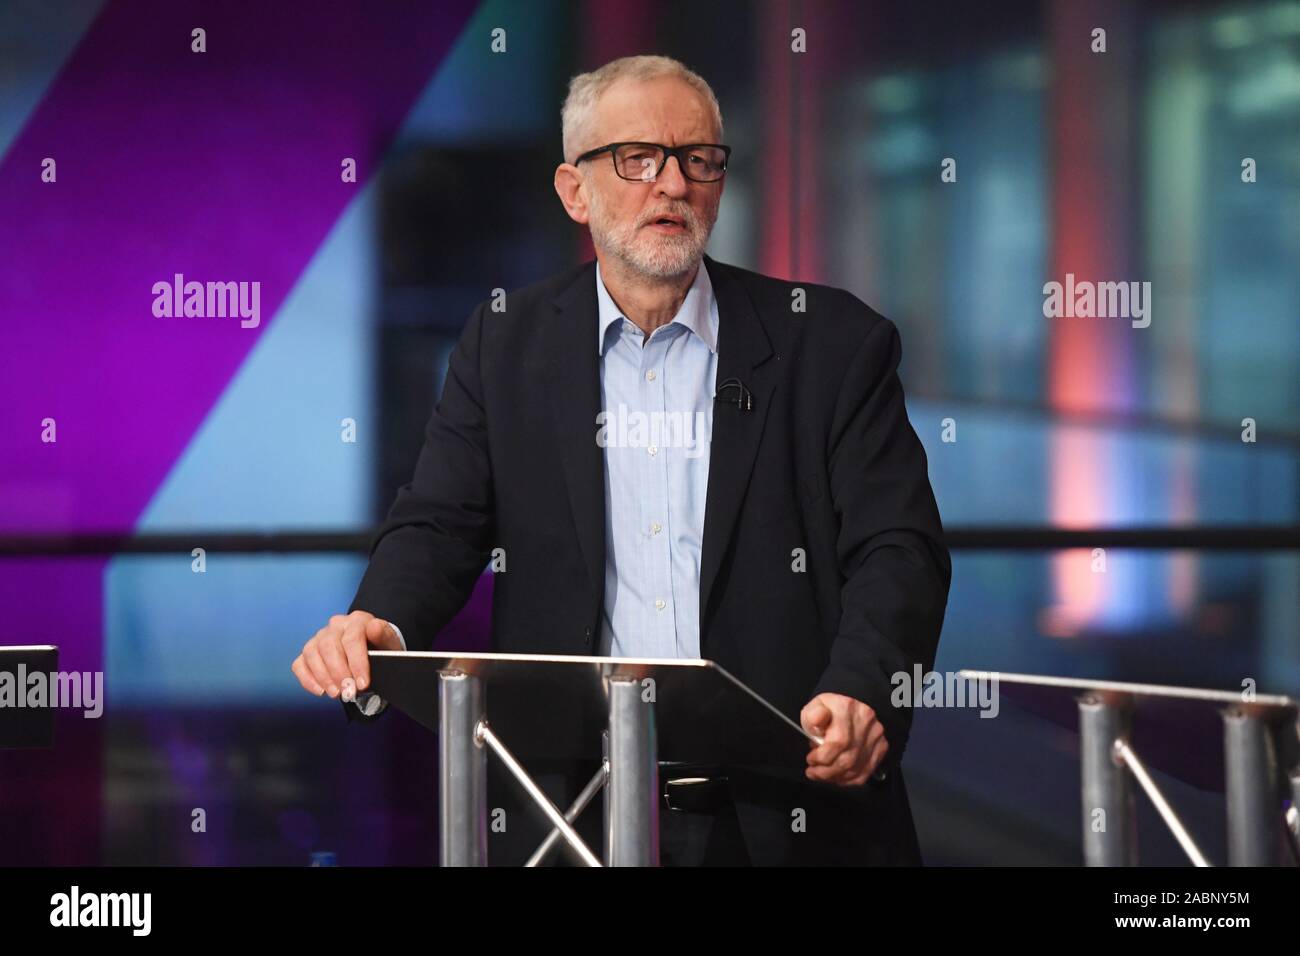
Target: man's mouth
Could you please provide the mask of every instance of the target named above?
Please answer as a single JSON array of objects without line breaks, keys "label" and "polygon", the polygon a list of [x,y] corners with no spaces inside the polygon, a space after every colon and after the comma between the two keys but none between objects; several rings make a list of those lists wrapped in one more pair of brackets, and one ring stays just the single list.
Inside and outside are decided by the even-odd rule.
[{"label": "man's mouth", "polygon": [[671,216],[660,216],[651,220],[648,224],[662,231],[675,232],[681,232],[685,231],[685,221],[681,217]]}]

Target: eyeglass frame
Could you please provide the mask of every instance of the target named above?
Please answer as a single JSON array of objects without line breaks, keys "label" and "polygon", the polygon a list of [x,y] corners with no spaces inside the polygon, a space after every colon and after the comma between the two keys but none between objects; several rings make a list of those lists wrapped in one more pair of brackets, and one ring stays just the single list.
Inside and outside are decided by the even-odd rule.
[{"label": "eyeglass frame", "polygon": [[[625,181],[634,182],[647,182],[656,180],[662,173],[670,156],[676,156],[683,177],[689,181],[707,184],[722,181],[725,177],[732,148],[724,144],[708,143],[693,143],[672,147],[656,143],[635,141],[611,143],[583,153],[574,160],[573,166],[595,157],[604,152],[609,152],[616,175]],[[629,179],[619,171],[615,151],[622,146],[636,146],[651,147],[660,150],[661,161],[657,166],[653,177],[647,178],[643,175]],[[724,150],[722,173],[717,179],[707,180],[696,179],[687,173],[687,165],[683,163],[683,155],[690,149],[704,146]]]}]

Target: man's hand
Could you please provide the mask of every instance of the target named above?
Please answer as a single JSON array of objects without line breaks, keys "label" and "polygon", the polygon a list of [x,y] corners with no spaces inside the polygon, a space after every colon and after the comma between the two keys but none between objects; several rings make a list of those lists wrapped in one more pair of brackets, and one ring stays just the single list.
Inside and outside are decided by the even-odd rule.
[{"label": "man's hand", "polygon": [[402,650],[401,642],[389,624],[367,612],[358,610],[346,615],[336,615],[306,643],[301,653],[293,662],[291,669],[305,690],[319,697],[327,693],[332,699],[342,697],[345,702],[353,700],[357,692],[367,690],[370,680],[367,650],[372,647],[379,650]]},{"label": "man's hand", "polygon": [[822,693],[811,700],[801,711],[800,722],[805,731],[822,737],[823,742],[820,746],[810,743],[806,774],[809,779],[845,786],[859,786],[873,775],[889,750],[883,726],[870,706],[851,697],[833,693]]}]

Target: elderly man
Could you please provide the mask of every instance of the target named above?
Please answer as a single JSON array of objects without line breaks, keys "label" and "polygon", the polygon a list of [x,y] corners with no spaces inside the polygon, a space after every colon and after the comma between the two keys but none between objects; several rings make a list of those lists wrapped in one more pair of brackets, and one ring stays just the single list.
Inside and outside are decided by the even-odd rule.
[{"label": "elderly man", "polygon": [[[933,665],[952,572],[922,448],[905,415],[896,327],[844,290],[771,278],[715,261],[703,252],[718,214],[729,157],[716,98],[704,80],[673,59],[640,55],[574,78],[562,112],[564,161],[555,171],[554,187],[570,218],[590,228],[597,259],[507,295],[504,308],[476,307],[455,350],[411,483],[402,488],[377,538],[350,614],[336,616],[307,643],[292,669],[306,690],[370,710],[366,649],[425,648],[464,604],[494,547],[505,549],[509,570],[494,581],[492,647],[507,652],[713,659],[824,740],[790,776],[727,767],[660,815],[663,862],[685,864],[919,863],[920,857],[899,763],[910,727],[910,713],[891,705],[891,675]],[[490,843],[493,860],[532,850],[530,833],[509,851]],[[560,805],[573,798],[584,775],[565,775]]]}]

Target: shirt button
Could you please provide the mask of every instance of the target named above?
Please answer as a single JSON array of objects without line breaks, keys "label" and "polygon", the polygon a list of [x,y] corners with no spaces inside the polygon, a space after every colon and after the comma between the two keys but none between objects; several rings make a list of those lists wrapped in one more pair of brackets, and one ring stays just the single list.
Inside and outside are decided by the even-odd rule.
[{"label": "shirt button", "polygon": [[666,606],[666,602],[662,599],[656,599],[655,604],[656,609],[663,610]]},{"label": "shirt button", "polygon": [[656,378],[656,373],[652,368],[646,372],[646,381],[653,382]]},{"label": "shirt button", "polygon": [[657,535],[661,532],[662,528],[661,524],[657,522],[653,522],[650,527],[650,531],[651,535]]},{"label": "shirt button", "polygon": [[651,457],[655,457],[657,455],[658,449],[656,445],[652,445],[648,447],[648,452]]}]

